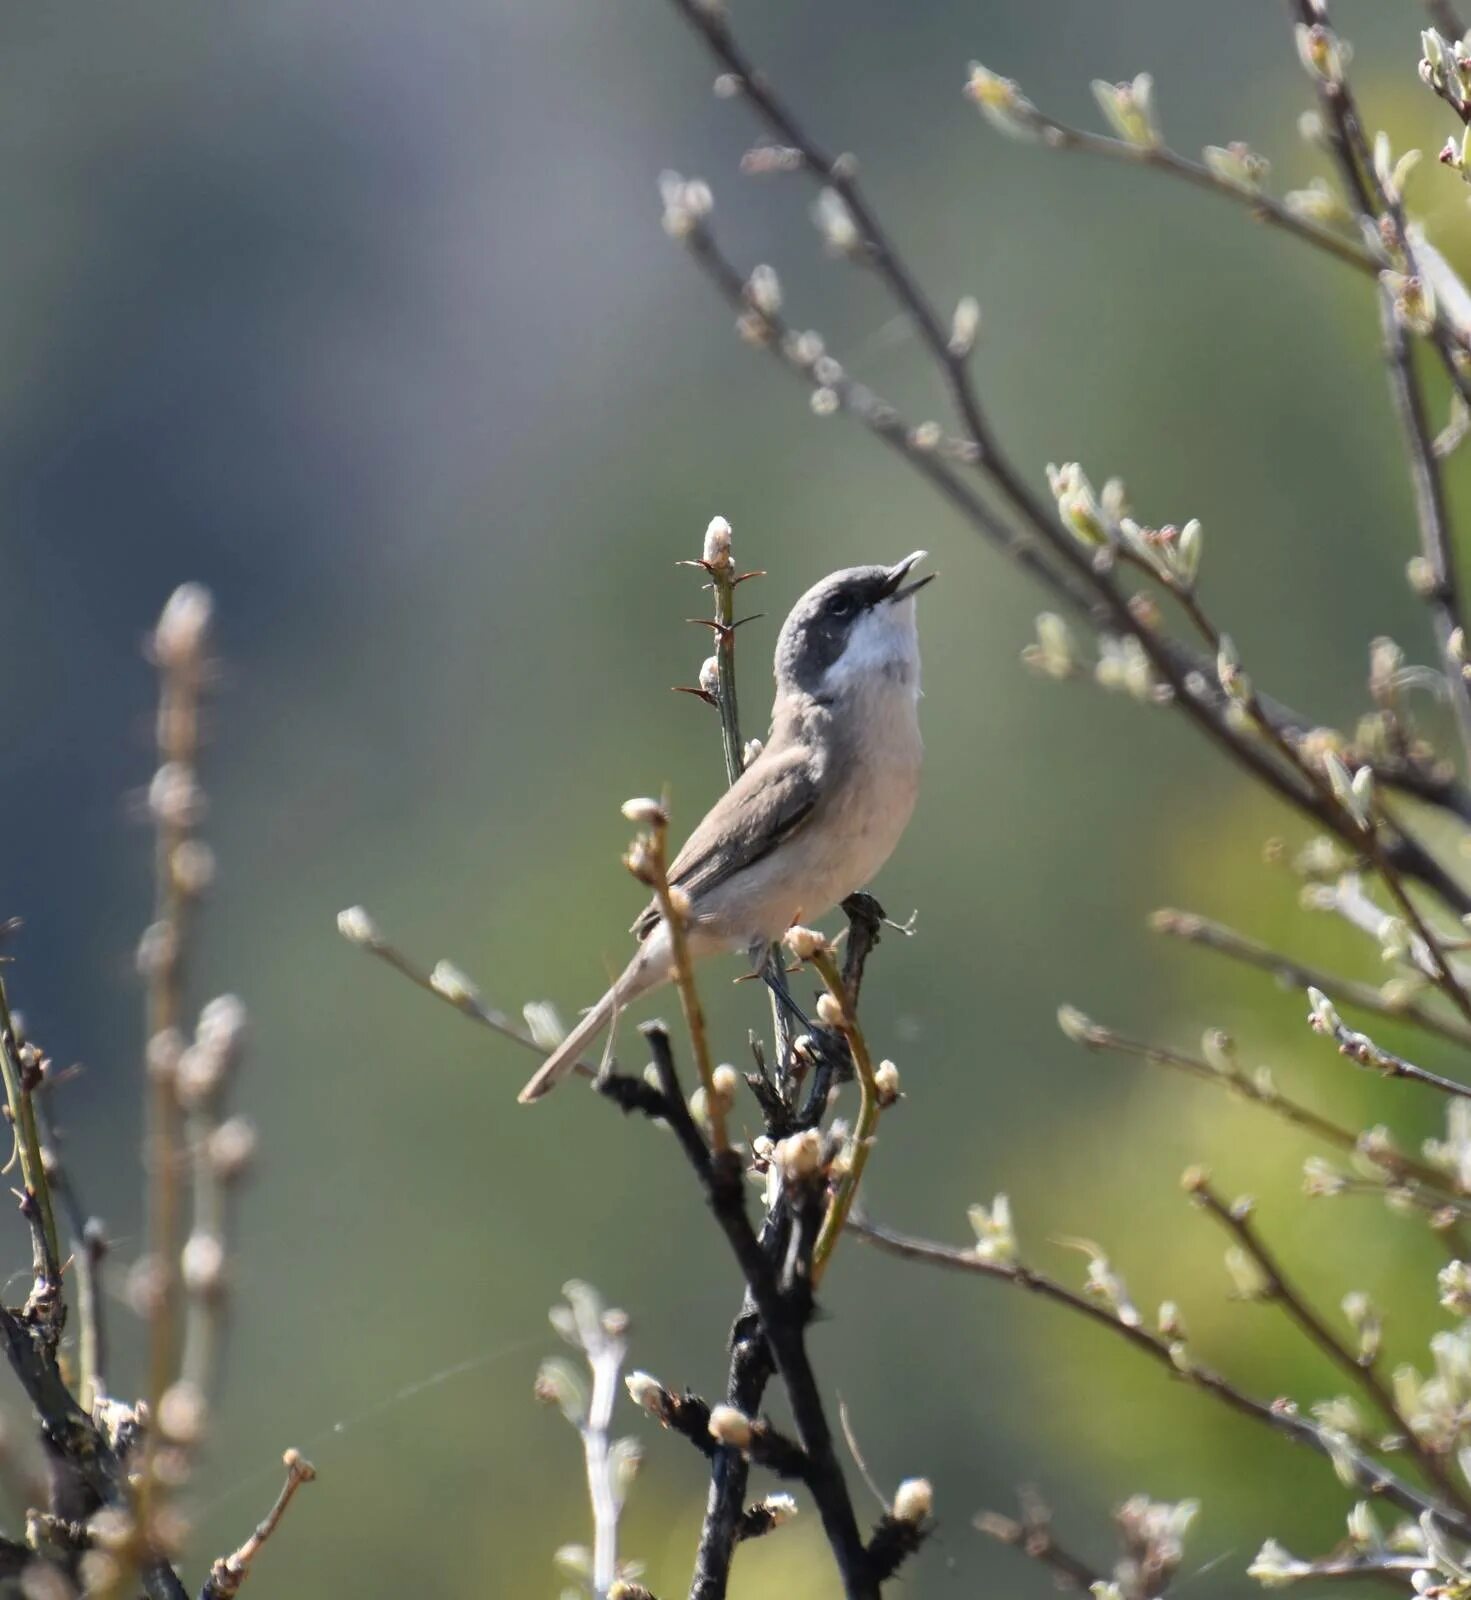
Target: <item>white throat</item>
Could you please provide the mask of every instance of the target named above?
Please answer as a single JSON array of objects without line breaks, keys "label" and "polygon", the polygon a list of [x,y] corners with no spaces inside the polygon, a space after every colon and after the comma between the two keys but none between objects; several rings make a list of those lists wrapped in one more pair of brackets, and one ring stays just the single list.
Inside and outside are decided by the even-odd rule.
[{"label": "white throat", "polygon": [[896,603],[884,601],[863,614],[852,626],[844,653],[825,672],[821,692],[826,696],[847,696],[854,692],[867,693],[884,688],[904,688],[916,700],[920,692],[920,668],[915,601],[911,598]]}]

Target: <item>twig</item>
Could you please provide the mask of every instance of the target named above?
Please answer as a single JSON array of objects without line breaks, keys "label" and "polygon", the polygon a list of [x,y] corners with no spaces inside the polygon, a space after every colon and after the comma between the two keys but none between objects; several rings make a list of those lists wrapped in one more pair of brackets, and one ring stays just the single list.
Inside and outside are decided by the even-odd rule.
[{"label": "twig", "polygon": [[988,1510],[981,1512],[972,1520],[976,1529],[996,1541],[1017,1549],[1030,1559],[1038,1562],[1053,1571],[1060,1589],[1091,1593],[1095,1586],[1106,1582],[1105,1576],[1060,1545],[1052,1534],[1049,1517],[1040,1505],[1025,1505],[1023,1521]]},{"label": "twig", "polygon": [[1187,1174],[1187,1189],[1195,1200],[1221,1225],[1258,1267],[1263,1279],[1261,1298],[1280,1305],[1299,1330],[1356,1384],[1398,1431],[1411,1457],[1449,1503],[1458,1507],[1463,1514],[1471,1515],[1471,1497],[1451,1476],[1444,1461],[1421,1441],[1371,1361],[1363,1360],[1344,1344],[1292,1284],[1251,1223],[1249,1205],[1225,1203],[1201,1173]]},{"label": "twig", "polygon": [[22,1048],[17,1039],[3,977],[0,977],[0,1070],[3,1074],[8,1114],[19,1159],[23,1188],[20,1207],[28,1222],[32,1236],[34,1281],[29,1309],[52,1328],[53,1336],[59,1336],[62,1314],[60,1252],[48,1178],[44,1166],[33,1095],[41,1079],[35,1050]]},{"label": "twig", "polygon": [[[1214,1054],[1225,1058],[1224,1065],[1186,1051],[1129,1038],[1067,1005],[1059,1011],[1059,1023],[1068,1037],[1086,1048],[1136,1058],[1215,1085],[1281,1117],[1284,1121],[1339,1149],[1360,1155],[1381,1169],[1392,1184],[1418,1186],[1427,1212],[1448,1206],[1460,1213],[1466,1202],[1451,1191],[1442,1172],[1396,1149],[1372,1147],[1361,1134],[1328,1118],[1277,1090],[1269,1071],[1247,1074],[1234,1059],[1234,1047],[1227,1036],[1216,1031]],[[1383,1186],[1369,1185],[1382,1196]]]},{"label": "twig", "polygon": [[729,1153],[725,1103],[717,1089],[705,1020],[687,940],[688,898],[669,884],[667,865],[668,814],[661,809],[641,841],[648,845],[643,851],[636,845],[628,858],[631,871],[652,889],[669,934],[673,980],[678,991],[705,1100],[705,1109],[711,1132],[711,1148],[717,1159]]},{"label": "twig", "polygon": [[233,1600],[248,1577],[262,1548],[274,1533],[298,1489],[316,1477],[315,1468],[294,1449],[288,1449],[283,1456],[287,1477],[274,1505],[247,1540],[231,1555],[217,1559],[200,1593],[199,1600]]},{"label": "twig", "polygon": [[[140,966],[146,982],[146,1029],[149,1093],[148,1160],[150,1188],[148,1210],[148,1402],[154,1418],[175,1371],[178,1315],[181,1128],[174,1073],[182,1044],[185,946],[192,900],[204,877],[193,833],[203,806],[195,768],[200,744],[200,704],[209,667],[207,650],[212,601],[207,589],[188,583],[171,594],[150,641],[150,655],[159,673],[160,695],[157,718],[158,767],[150,787],[149,802],[155,825],[155,915],[140,948]],[[147,1430],[139,1494],[138,1535],[143,1551],[152,1547],[157,1495],[156,1469],[159,1429]]]},{"label": "twig", "polygon": [[889,1254],[999,1281],[1048,1299],[1113,1332],[1179,1380],[1212,1395],[1229,1408],[1333,1460],[1352,1476],[1356,1487],[1370,1495],[1380,1497],[1416,1516],[1429,1512],[1442,1527],[1462,1538],[1471,1537],[1471,1517],[1434,1499],[1398,1477],[1352,1443],[1335,1439],[1331,1445],[1318,1425],[1284,1403],[1267,1403],[1251,1397],[1213,1370],[1196,1362],[1185,1347],[1134,1322],[1124,1321],[1106,1307],[1019,1262],[987,1259],[974,1252],[904,1235],[861,1218],[850,1219],[848,1231]]},{"label": "twig", "polygon": [[[1451,648],[1451,635],[1463,629],[1463,611],[1441,466],[1435,452],[1422,389],[1390,286],[1381,279],[1378,298],[1391,399],[1400,421],[1408,457],[1422,551],[1432,579],[1424,594],[1432,613],[1464,750],[1471,762],[1471,686]],[[1398,194],[1378,177],[1351,88],[1341,68],[1314,73],[1328,144],[1338,168],[1342,185],[1364,224],[1387,237],[1401,255],[1410,278],[1422,278]],[[1465,339],[1449,327],[1443,308],[1438,308],[1428,335],[1454,388],[1466,399],[1469,384],[1460,359],[1465,353]],[[1289,0],[1289,10],[1310,36],[1329,27],[1326,0]]]},{"label": "twig", "polygon": [[1308,996],[1312,1006],[1308,1019],[1314,1030],[1332,1038],[1343,1055],[1386,1076],[1410,1080],[1458,1098],[1471,1098],[1471,1086],[1440,1076],[1380,1047],[1368,1035],[1347,1028],[1326,995],[1311,989]]},{"label": "twig", "polygon": [[[376,923],[361,906],[351,907],[338,914],[338,929],[346,940],[376,957],[429,994],[480,1025],[542,1058],[550,1052],[527,1031],[514,1023],[507,1014],[487,1005],[474,987],[457,968],[441,961],[432,971],[425,971],[383,936]],[[572,1070],[589,1080],[598,1076],[599,1065],[580,1059]]]},{"label": "twig", "polygon": [[1212,950],[1274,976],[1283,985],[1303,991],[1315,987],[1336,1001],[1397,1021],[1409,1023],[1464,1047],[1471,1047],[1471,1028],[1430,1011],[1415,1000],[1388,1001],[1376,986],[1327,972],[1274,949],[1230,927],[1193,912],[1164,908],[1150,914],[1149,925],[1153,930]]},{"label": "twig", "polygon": [[1361,244],[1297,213],[1259,189],[1228,181],[1209,167],[1161,144],[1140,145],[1067,125],[1044,113],[1034,110],[1027,119],[1039,129],[1043,142],[1051,148],[1086,152],[1131,165],[1151,167],[1247,209],[1254,218],[1303,241],[1368,275],[1377,277],[1381,264]]},{"label": "twig", "polygon": [[820,1282],[854,1204],[876,1133],[882,1102],[866,1040],[856,1017],[851,997],[829,949],[824,945],[811,951],[809,959],[822,977],[836,1013],[833,1023],[843,1035],[853,1061],[860,1089],[860,1111],[853,1132],[848,1160],[828,1207],[812,1253],[811,1276],[814,1287]]}]

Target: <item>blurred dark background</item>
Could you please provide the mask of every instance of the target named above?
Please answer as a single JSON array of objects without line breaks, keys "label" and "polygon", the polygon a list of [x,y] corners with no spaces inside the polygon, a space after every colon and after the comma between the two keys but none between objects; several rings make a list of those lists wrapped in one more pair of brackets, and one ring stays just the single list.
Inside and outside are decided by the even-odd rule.
[{"label": "blurred dark background", "polygon": [[[920,356],[873,284],[822,255],[800,181],[736,175],[755,130],[742,106],[711,99],[709,63],[660,0],[589,7],[574,0],[275,0],[208,9],[144,4],[10,8],[0,51],[0,330],[0,557],[5,573],[3,897],[27,921],[11,983],[38,1036],[88,1069],[66,1104],[91,1207],[110,1218],[121,1264],[138,1248],[140,1007],[131,954],[147,912],[149,852],[132,800],[148,780],[151,682],[139,642],[175,582],[199,578],[217,592],[225,675],[205,768],[221,874],[195,959],[196,1001],[232,988],[250,1005],[254,1043],[238,1097],[262,1125],[263,1170],[245,1205],[227,1386],[194,1503],[200,1554],[233,1546],[273,1493],[281,1447],[299,1444],[321,1470],[256,1579],[279,1594],[556,1595],[550,1552],[587,1525],[576,1440],[529,1392],[560,1283],[581,1275],[633,1313],[635,1363],[711,1392],[738,1287],[671,1150],[575,1088],[532,1113],[512,1101],[527,1062],[352,952],[333,931],[337,908],[361,900],[409,950],[455,957],[503,1005],[548,995],[569,1015],[598,992],[640,897],[619,866],[622,798],[670,782],[678,817],[692,822],[721,782],[714,719],[668,686],[693,680],[703,650],[695,576],[675,567],[716,512],[730,517],[761,620],[740,634],[747,733],[762,731],[775,626],[793,597],[827,569],[928,547],[944,577],[925,597],[927,780],[920,818],[875,888],[919,933],[886,941],[871,970],[869,1032],[910,1090],[869,1171],[875,1216],[962,1242],[966,1203],[1009,1192],[1028,1254],[1082,1280],[1060,1235],[1103,1241],[1143,1306],[1180,1299],[1200,1350],[1262,1394],[1332,1395],[1338,1381],[1285,1341],[1273,1311],[1230,1303],[1219,1238],[1177,1192],[1187,1161],[1262,1197],[1262,1226],[1330,1312],[1350,1287],[1393,1299],[1392,1354],[1423,1362],[1439,1251],[1423,1229],[1358,1202],[1300,1199],[1301,1140],[1199,1088],[1073,1050],[1053,1025],[1059,1000],[1177,1042],[1221,1022],[1304,1096],[1421,1136],[1435,1110],[1351,1071],[1301,1025],[1301,1002],[1160,945],[1143,928],[1150,907],[1179,902],[1351,961],[1348,942],[1297,911],[1292,880],[1260,862],[1266,835],[1301,832],[1170,716],[1020,668],[1039,600],[878,447],[735,342],[728,314],[660,230],[654,176],[666,165],[709,178],[731,253],[779,265],[795,322],[820,328],[853,371],[923,418],[941,405]],[[871,192],[942,305],[974,292],[985,309],[980,375],[1000,430],[1035,483],[1049,458],[1125,475],[1146,520],[1204,519],[1206,592],[1262,684],[1334,721],[1360,706],[1370,636],[1391,632],[1425,660],[1429,635],[1402,578],[1414,533],[1365,282],[1222,205],[1153,177],[1001,140],[960,93],[971,57],[1017,78],[1045,109],[1096,126],[1087,80],[1153,70],[1166,134],[1179,148],[1249,138],[1286,188],[1322,169],[1295,129],[1309,98],[1280,5],[1014,0],[987,5],[745,1],[737,24],[827,143],[859,153]],[[1131,1491],[1205,1500],[1180,1593],[1224,1596],[1268,1532],[1313,1549],[1335,1541],[1347,1501],[1324,1469],[1162,1378],[1102,1336],[1002,1291],[906,1267],[846,1245],[813,1343],[882,1484],[931,1475],[942,1529],[905,1581],[912,1594],[1049,1593],[1048,1578],[970,1531],[971,1513],[1038,1484],[1078,1547],[1103,1562],[1109,1509]],[[1420,13],[1410,0],[1341,5],[1372,123],[1433,154],[1448,130],[1414,75]],[[682,1592],[705,1487],[690,1451],[629,1415],[649,1448],[624,1535],[659,1593]],[[738,1595],[835,1593],[812,1515],[740,1557]],[[1460,182],[1427,161],[1411,197],[1452,260],[1471,247]],[[723,1053],[737,1060],[761,997],[710,976]]]}]

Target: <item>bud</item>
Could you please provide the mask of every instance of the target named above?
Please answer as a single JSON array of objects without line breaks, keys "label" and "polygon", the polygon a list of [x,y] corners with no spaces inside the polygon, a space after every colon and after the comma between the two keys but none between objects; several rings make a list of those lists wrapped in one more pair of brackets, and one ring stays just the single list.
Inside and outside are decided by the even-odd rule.
[{"label": "bud", "polygon": [[977,62],[971,62],[965,92],[991,124],[1006,135],[1020,139],[1034,139],[1040,130],[1037,110],[1013,81],[990,71]]},{"label": "bud", "polygon": [[892,1513],[895,1520],[914,1525],[922,1524],[931,1516],[933,1505],[933,1490],[929,1481],[921,1477],[902,1481],[895,1494]]},{"label": "bud", "polygon": [[337,918],[338,932],[350,942],[365,947],[373,947],[382,942],[378,928],[363,906],[353,906],[340,911]]},{"label": "bud", "polygon": [[[706,566],[718,572],[728,571],[732,565],[732,528],[724,517],[717,516],[709,522],[704,538],[702,558]],[[758,267],[752,277],[752,283],[756,283],[756,273],[769,272],[774,282],[775,275],[770,268]],[[779,290],[776,297],[779,306]],[[778,307],[774,305],[770,308],[774,310]]]},{"label": "bud", "polygon": [[774,1493],[766,1495],[756,1508],[763,1511],[769,1519],[772,1527],[777,1527],[790,1520],[798,1514],[798,1506],[794,1497],[786,1493]]},{"label": "bud", "polygon": [[661,1384],[647,1372],[635,1371],[625,1375],[625,1387],[634,1403],[655,1417],[662,1417],[665,1406],[666,1392]]},{"label": "bud", "polygon": [[831,992],[820,995],[816,1008],[817,1017],[825,1025],[832,1028],[841,1028],[845,1026],[847,1018],[843,1005]]},{"label": "bud", "polygon": [[820,1170],[823,1150],[821,1134],[815,1129],[810,1129],[789,1136],[776,1143],[771,1152],[771,1164],[788,1183],[800,1183],[813,1177]]},{"label": "bud", "polygon": [[196,1444],[202,1436],[207,1419],[207,1401],[197,1385],[181,1379],[169,1386],[160,1399],[158,1417],[160,1431],[164,1437],[172,1442],[186,1446]]},{"label": "bud", "polygon": [[893,1105],[900,1096],[901,1092],[899,1071],[893,1061],[886,1059],[879,1064],[874,1074],[874,1085],[880,1106],[885,1107]]},{"label": "bud", "polygon": [[728,1112],[734,1105],[740,1081],[739,1075],[734,1067],[727,1064],[721,1064],[715,1068],[712,1074],[712,1087],[714,1100],[720,1105],[721,1109]]},{"label": "bud", "polygon": [[[748,303],[764,316],[771,317],[780,311],[782,303],[782,292],[779,278],[774,268],[766,264],[759,264],[753,270],[745,287],[745,295]],[[729,560],[729,525],[726,523],[726,559]],[[705,560],[711,564],[711,558],[707,553]]]},{"label": "bud", "polygon": [[1243,142],[1234,142],[1224,147],[1208,145],[1203,152],[1204,163],[1222,183],[1250,194],[1260,193],[1270,169],[1270,163]]},{"label": "bud", "polygon": [[657,800],[646,797],[635,797],[624,802],[620,809],[625,819],[639,826],[660,827],[667,825],[668,817],[663,806]]},{"label": "bud", "polygon": [[239,1178],[248,1167],[255,1153],[257,1137],[254,1127],[246,1117],[235,1116],[222,1123],[210,1133],[207,1148],[208,1158],[216,1176],[221,1182],[229,1182]]},{"label": "bud", "polygon": [[439,995],[452,1004],[462,1006],[474,1003],[477,998],[476,988],[469,978],[450,962],[442,960],[437,962],[430,975],[430,986]]},{"label": "bud", "polygon": [[846,202],[835,188],[823,188],[812,208],[812,218],[828,249],[837,255],[852,255],[861,248],[862,240],[858,227]]},{"label": "bud", "polygon": [[1102,80],[1094,80],[1091,86],[1096,100],[1118,137],[1128,144],[1145,149],[1157,148],[1161,142],[1161,135],[1155,118],[1153,104],[1153,80],[1151,74],[1141,73],[1130,82],[1112,84]]},{"label": "bud", "polygon": [[981,310],[978,300],[972,296],[965,296],[957,304],[953,316],[948,348],[953,357],[962,358],[970,353],[974,347],[980,326]]},{"label": "bud", "polygon": [[698,681],[701,691],[718,700],[720,693],[720,662],[718,656],[713,655],[706,658],[701,664]]},{"label": "bud", "polygon": [[225,1251],[223,1242],[216,1233],[194,1232],[187,1241],[182,1252],[181,1261],[183,1281],[190,1292],[203,1297],[213,1295],[222,1285],[225,1268]]},{"label": "bud", "polygon": [[177,667],[200,655],[206,639],[213,609],[213,601],[209,590],[197,583],[186,583],[176,589],[165,604],[152,638],[152,657],[162,667]]},{"label": "bud", "polygon": [[814,955],[828,951],[828,942],[824,936],[816,930],[800,925],[795,924],[788,928],[783,938],[784,943],[795,958],[801,961],[810,961]]},{"label": "bud", "polygon": [[734,1407],[721,1403],[711,1409],[708,1427],[709,1434],[723,1445],[743,1450],[749,1446],[752,1436],[752,1425],[750,1419]]}]

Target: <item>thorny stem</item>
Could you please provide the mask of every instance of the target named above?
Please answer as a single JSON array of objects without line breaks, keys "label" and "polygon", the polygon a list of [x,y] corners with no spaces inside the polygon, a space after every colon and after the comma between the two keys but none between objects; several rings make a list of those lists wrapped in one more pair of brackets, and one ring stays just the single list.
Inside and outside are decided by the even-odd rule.
[{"label": "thorny stem", "polygon": [[1039,128],[1044,142],[1054,149],[1083,151],[1132,165],[1147,166],[1167,173],[1196,187],[1217,194],[1249,211],[1254,218],[1292,235],[1359,270],[1377,278],[1381,264],[1360,244],[1295,212],[1266,193],[1224,180],[1207,166],[1163,145],[1139,145],[1068,125],[1038,111],[1029,120]]},{"label": "thorny stem", "polygon": [[248,1577],[262,1548],[274,1533],[296,1493],[302,1485],[315,1480],[316,1470],[296,1449],[285,1451],[283,1462],[287,1469],[286,1480],[271,1510],[242,1545],[230,1555],[215,1560],[198,1600],[233,1600]]},{"label": "thorny stem", "polygon": [[1426,1447],[1400,1410],[1371,1360],[1362,1360],[1344,1344],[1290,1282],[1253,1227],[1247,1207],[1224,1202],[1202,1176],[1193,1175],[1186,1180],[1192,1197],[1232,1236],[1260,1270],[1265,1284],[1262,1298],[1279,1304],[1307,1339],[1352,1380],[1401,1434],[1409,1453],[1444,1498],[1465,1514],[1471,1514],[1471,1498],[1452,1478],[1440,1456]]},{"label": "thorny stem", "polygon": [[990,1260],[970,1251],[904,1235],[863,1219],[852,1219],[848,1231],[890,1254],[1003,1282],[1062,1305],[1086,1319],[1111,1330],[1175,1377],[1209,1394],[1233,1410],[1322,1455],[1332,1456],[1354,1472],[1354,1486],[1367,1494],[1384,1499],[1415,1516],[1429,1512],[1440,1526],[1462,1538],[1471,1537],[1471,1518],[1453,1505],[1444,1505],[1398,1477],[1353,1444],[1331,1449],[1319,1426],[1286,1404],[1262,1402],[1245,1393],[1213,1370],[1197,1363],[1186,1349],[1136,1323],[1126,1322],[1106,1307],[1021,1263]]},{"label": "thorny stem", "polygon": [[[735,650],[737,624],[735,616],[735,590],[744,580],[765,575],[758,572],[738,573],[727,551],[722,560],[699,563],[709,575],[715,604],[714,631],[717,672],[716,704],[721,724],[723,757],[728,785],[733,785],[744,771],[744,745],[740,725]],[[762,970],[769,986],[777,1078],[782,1082],[789,1071],[795,1028],[777,992],[783,977],[780,947],[769,946]]]},{"label": "thorny stem", "polygon": [[33,1242],[34,1302],[49,1320],[60,1311],[61,1279],[60,1253],[49,1182],[45,1170],[33,1096],[32,1068],[23,1062],[3,980],[0,976],[0,1069],[3,1073],[7,1107],[18,1153],[24,1193],[22,1208],[30,1226]]},{"label": "thorny stem", "polygon": [[1313,986],[1333,999],[1396,1021],[1410,1023],[1463,1047],[1471,1046],[1471,1030],[1422,1007],[1416,1000],[1388,1001],[1376,986],[1331,974],[1274,949],[1234,929],[1196,913],[1164,908],[1152,914],[1148,923],[1153,930],[1214,951],[1269,974],[1285,985],[1303,991]]},{"label": "thorny stem", "polygon": [[812,1254],[810,1274],[814,1288],[819,1284],[851,1212],[875,1137],[881,1106],[870,1054],[844,981],[829,950],[819,950],[810,959],[842,1012],[838,1026],[848,1046],[854,1065],[860,1089],[860,1108],[851,1141],[849,1159],[827,1209]]}]

